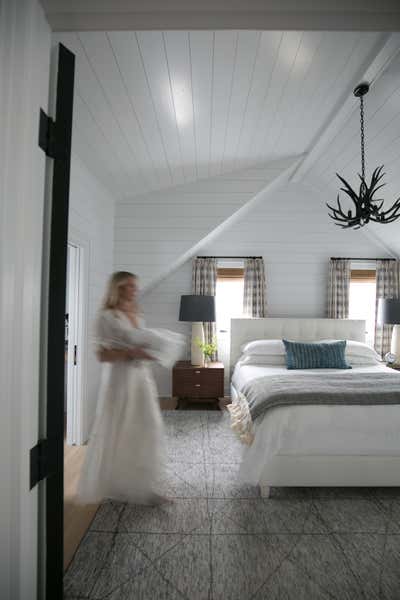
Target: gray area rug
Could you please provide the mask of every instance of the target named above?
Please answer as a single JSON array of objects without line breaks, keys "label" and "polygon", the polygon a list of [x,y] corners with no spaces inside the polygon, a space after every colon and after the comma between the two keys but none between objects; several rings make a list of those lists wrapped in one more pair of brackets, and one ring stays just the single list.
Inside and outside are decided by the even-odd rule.
[{"label": "gray area rug", "polygon": [[230,432],[227,413],[212,411],[164,411],[168,442],[168,468],[164,483],[165,493],[176,498],[174,503],[157,507],[143,507],[107,501],[100,507],[65,576],[65,598],[69,600],[335,600],[400,600],[400,488],[313,488],[273,489],[270,499],[261,499],[258,488],[242,488],[235,483],[243,447]]}]

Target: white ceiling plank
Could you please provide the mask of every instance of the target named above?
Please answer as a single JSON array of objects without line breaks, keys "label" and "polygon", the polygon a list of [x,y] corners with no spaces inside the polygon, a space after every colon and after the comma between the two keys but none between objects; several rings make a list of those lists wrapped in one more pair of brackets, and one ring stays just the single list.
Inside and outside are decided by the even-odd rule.
[{"label": "white ceiling plank", "polygon": [[116,118],[131,150],[133,160],[144,179],[148,181],[150,189],[157,187],[158,182],[157,173],[152,172],[151,167],[156,171],[148,145],[147,141],[139,124],[135,109],[129,96],[113,49],[105,32],[86,32],[80,34],[80,40],[84,47],[87,56],[93,68]]},{"label": "white ceiling plank", "polygon": [[[381,79],[379,85],[373,87],[365,99],[365,129],[367,150],[377,153],[381,152],[381,144],[385,145],[396,132],[396,128],[393,123],[399,115],[400,97],[400,78],[389,76]],[[333,168],[342,170],[350,168],[360,153],[360,137],[359,133],[360,127],[359,116],[354,112],[346,127],[341,129],[335,137],[328,153],[315,164],[313,171],[317,176],[329,176],[332,172]],[[390,71],[395,71],[398,76],[400,75],[400,53],[391,65]]]},{"label": "white ceiling plank", "polygon": [[[273,159],[301,154],[312,149],[326,127],[363,73],[384,73],[389,84],[371,89],[375,97],[368,98],[367,138],[371,162],[384,155],[386,165],[394,164],[398,151],[398,97],[394,90],[400,87],[400,65],[393,58],[400,46],[400,34],[392,34],[385,46],[383,34],[352,32],[255,31],[90,32],[57,34],[58,39],[77,54],[76,91],[80,104],[73,124],[80,137],[79,157],[99,173],[107,174],[118,195],[122,193],[127,202],[148,202],[156,206],[154,191],[162,189],[165,204],[173,203],[176,188],[186,184],[185,194],[179,189],[179,201],[191,203],[189,195],[199,181],[205,201],[224,204],[229,195],[248,192],[240,187],[247,178],[253,185],[258,178],[263,181],[262,167]],[[358,123],[350,109],[345,119],[331,130],[325,146],[311,152],[312,161],[303,165],[304,172],[334,186],[334,169],[354,170],[358,161]],[[82,139],[83,132],[96,141],[85,144]],[[224,191],[224,175],[230,187]],[[179,119],[186,110],[186,122]],[[243,167],[248,167],[248,177],[244,174]]]},{"label": "white ceiling plank", "polygon": [[140,126],[147,141],[147,145],[151,154],[153,162],[156,166],[158,173],[158,177],[163,187],[172,185],[172,176],[163,138],[151,94],[139,49],[137,39],[133,32],[109,32],[108,36],[120,68],[122,77],[135,110]]},{"label": "white ceiling plank", "polygon": [[189,37],[191,61],[191,68],[194,120],[197,168],[198,179],[207,178],[209,175],[210,144],[211,128],[211,107],[212,87],[213,53],[213,40],[214,36],[213,32],[190,32]]},{"label": "white ceiling plank", "polygon": [[125,177],[131,182],[133,190],[144,190],[149,188],[136,167],[132,162],[132,157],[131,150],[111,108],[108,103],[101,86],[86,55],[83,47],[79,39],[76,34],[58,34],[57,39],[66,45],[76,55],[76,89],[82,99],[90,109],[91,112],[105,138],[105,142],[116,154],[124,169]]},{"label": "white ceiling plank", "polygon": [[[304,57],[308,64],[308,67],[297,95],[292,100],[290,112],[284,120],[283,125],[273,151],[278,155],[286,151],[287,147],[295,147],[298,142],[294,133],[294,129],[301,126],[304,121],[304,117],[310,107],[310,104],[318,94],[320,89],[329,78],[328,73],[331,63],[335,61],[337,54],[336,50],[340,52],[342,48],[342,44],[336,39],[340,34],[333,35],[329,32],[325,33],[319,32],[308,32],[303,39],[303,43],[307,44],[308,56]],[[327,65],[327,57],[331,58]]]},{"label": "white ceiling plank", "polygon": [[210,176],[219,175],[224,149],[225,135],[233,84],[233,77],[238,41],[238,32],[223,32],[215,31],[214,46],[213,79],[211,123],[210,158]]},{"label": "white ceiling plank", "polygon": [[150,88],[153,102],[164,141],[169,163],[171,167],[172,180],[174,185],[184,183],[185,179],[183,167],[183,160],[179,137],[176,124],[175,111],[172,94],[166,54],[165,53],[164,39],[162,33],[156,32],[139,32],[136,34],[148,84]]},{"label": "white ceiling plank", "polygon": [[[338,129],[335,135],[330,142],[330,153],[335,152],[340,156],[343,156],[348,150],[357,136],[357,129],[359,126],[359,118],[355,112],[349,113],[347,121]],[[330,168],[332,158],[324,165],[325,156],[321,155],[320,159],[313,165],[313,172],[323,172],[325,168]],[[371,109],[370,116],[373,116],[379,108],[379,101],[372,90],[368,100],[372,100],[373,107],[369,105]],[[359,103],[358,99],[355,99],[352,93],[350,95],[353,101],[353,105],[355,109]],[[375,87],[375,92],[378,87],[378,94],[380,86]],[[356,53],[352,54],[354,58]],[[353,76],[353,81],[356,79]]]},{"label": "white ceiling plank", "polygon": [[233,76],[233,82],[225,130],[223,154],[222,153],[220,173],[229,172],[235,169],[235,152],[240,138],[241,128],[244,119],[252,84],[260,42],[261,32],[239,32],[238,37],[236,58]]},{"label": "white ceiling plank", "polygon": [[250,161],[248,152],[251,147],[252,139],[256,128],[261,118],[265,100],[271,83],[271,80],[278,58],[279,49],[283,38],[283,32],[261,32],[260,45],[256,63],[249,97],[246,108],[241,131],[235,153],[235,167],[239,169],[246,167]]},{"label": "white ceiling plank", "polygon": [[[338,102],[335,110],[329,119],[326,127],[321,129],[321,131],[314,142],[311,150],[292,177],[292,181],[300,181],[318,159],[333,139],[344,123],[346,123],[357,106],[355,99],[348,89],[347,98],[341,98]],[[367,57],[360,66],[357,82],[364,80],[374,83],[397,55],[400,49],[400,34],[395,33],[389,36],[386,41],[382,40],[377,45],[375,58]]]},{"label": "white ceiling plank", "polygon": [[194,181],[197,177],[196,142],[196,133],[194,119],[192,81],[190,56],[189,37],[189,32],[164,32],[164,38],[172,95],[175,114],[176,126],[178,132],[183,161],[183,168],[186,181]]},{"label": "white ceiling plank", "polygon": [[279,48],[278,56],[264,103],[262,114],[260,120],[256,125],[248,150],[250,158],[252,155],[254,162],[260,162],[264,159],[269,159],[264,152],[264,146],[267,135],[279,109],[279,104],[288,82],[302,38],[303,32],[285,32]]},{"label": "white ceiling plank", "polygon": [[[330,116],[341,96],[345,93],[348,86],[352,84],[354,74],[349,68],[349,63],[353,63],[353,55],[357,54],[357,60],[364,61],[371,48],[369,44],[365,45],[365,38],[358,33],[341,32],[343,33],[324,33],[328,43],[323,45],[323,63],[322,68],[319,72],[319,84],[314,94],[308,94],[307,103],[304,111],[292,127],[292,140],[304,139],[303,148],[309,149],[317,135],[321,124]],[[364,44],[359,44],[362,38]]]},{"label": "white ceiling plank", "polygon": [[97,165],[96,172],[101,171],[108,174],[112,178],[113,184],[118,191],[118,195],[122,193],[124,196],[128,194],[132,195],[133,191],[131,181],[127,176],[125,169],[113,152],[110,152],[110,147],[106,137],[98,125],[86,103],[81,98],[76,90],[74,98],[74,108],[72,144],[72,151],[78,150],[74,147],[75,134],[86,141],[84,149],[81,147],[81,152],[79,155],[84,162],[89,162],[93,166],[93,159]]},{"label": "white ceiling plank", "polygon": [[322,36],[321,34],[309,33],[303,32],[299,47],[294,61],[289,80],[280,101],[274,122],[272,122],[264,145],[263,152],[266,156],[277,156],[276,147],[283,130],[290,118],[288,116],[296,112],[296,105],[301,107],[302,103],[301,91],[305,89],[310,89],[303,83],[307,81],[307,77],[317,50],[318,50]]}]

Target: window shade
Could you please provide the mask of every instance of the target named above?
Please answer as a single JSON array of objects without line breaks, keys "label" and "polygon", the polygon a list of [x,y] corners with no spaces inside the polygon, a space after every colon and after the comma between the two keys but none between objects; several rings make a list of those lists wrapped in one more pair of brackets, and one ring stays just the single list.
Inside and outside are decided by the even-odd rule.
[{"label": "window shade", "polygon": [[243,279],[244,275],[244,269],[242,268],[218,268],[217,273],[217,278],[221,280],[234,280]]},{"label": "window shade", "polygon": [[368,283],[372,283],[376,281],[376,270],[372,269],[357,269],[355,270],[351,270],[351,281],[358,282]]}]

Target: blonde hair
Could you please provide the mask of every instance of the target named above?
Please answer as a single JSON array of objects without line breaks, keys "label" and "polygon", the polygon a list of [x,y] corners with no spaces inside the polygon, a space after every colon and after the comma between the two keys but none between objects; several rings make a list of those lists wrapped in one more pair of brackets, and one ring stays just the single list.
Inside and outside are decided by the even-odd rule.
[{"label": "blonde hair", "polygon": [[122,271],[117,271],[112,274],[109,279],[105,296],[103,302],[102,309],[115,309],[120,299],[120,287],[126,284],[128,279],[132,278],[137,279],[136,275],[130,272]]}]

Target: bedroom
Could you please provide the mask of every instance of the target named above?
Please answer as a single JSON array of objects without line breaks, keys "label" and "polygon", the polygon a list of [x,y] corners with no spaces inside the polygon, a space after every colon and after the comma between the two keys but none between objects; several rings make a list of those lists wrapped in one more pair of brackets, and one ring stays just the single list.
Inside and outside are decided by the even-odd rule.
[{"label": "bedroom", "polygon": [[[341,339],[362,342],[367,329],[369,346],[374,345],[377,282],[387,263],[398,268],[400,253],[400,222],[342,230],[331,221],[325,202],[334,203],[340,187],[337,172],[355,186],[360,168],[360,103],[353,95],[354,86],[367,80],[371,87],[365,99],[365,147],[368,178],[376,166],[385,164],[385,208],[399,198],[400,118],[400,47],[398,6],[387,1],[390,22],[375,13],[347,13],[343,5],[333,14],[301,12],[297,28],[282,18],[270,29],[261,21],[222,25],[223,15],[214,21],[220,26],[197,25],[182,13],[186,25],[173,26],[171,14],[155,31],[154,14],[135,28],[124,7],[112,14],[83,12],[50,0],[42,3],[52,27],[52,45],[60,42],[76,55],[68,244],[80,251],[84,321],[80,335],[81,394],[72,417],[66,419],[75,426],[68,444],[75,452],[88,438],[96,410],[100,367],[92,353],[90,330],[110,271],[127,270],[140,276],[140,300],[148,327],[169,329],[184,334],[188,343],[180,359],[190,361],[190,322],[179,319],[180,298],[197,292],[192,286],[193,261],[199,257],[214,257],[217,270],[217,318],[218,360],[223,363],[224,389],[220,406],[188,402],[176,409],[172,369],[153,368],[168,435],[166,491],[175,499],[170,507],[141,512],[130,506],[107,503],[87,514],[69,557],[64,586],[65,598],[271,598],[398,598],[400,565],[398,457],[383,466],[366,458],[366,477],[354,475],[361,466],[345,453],[336,465],[311,465],[303,476],[300,465],[278,465],[285,475],[241,487],[236,478],[245,447],[231,429],[226,405],[231,398],[231,375],[243,344],[259,339],[311,341]],[[344,314],[330,312],[337,324],[327,322],[330,258],[349,258],[350,296]],[[265,297],[262,312],[243,315],[243,286],[248,258],[260,256],[265,276]],[[306,439],[310,418],[321,425],[318,433],[333,445],[344,413],[351,432],[359,421],[359,406],[342,407],[343,413],[330,413],[331,429],[325,432],[321,407],[306,406],[304,421],[297,428]],[[376,441],[367,447],[379,454],[387,425],[395,455],[397,406],[362,406],[378,410],[361,434]],[[260,325],[251,319],[230,325],[230,317],[265,317]],[[367,321],[367,327],[347,321],[341,330],[341,318]],[[282,436],[297,424],[293,415]],[[274,358],[283,367],[281,349]],[[385,298],[397,298],[399,292],[391,291]],[[318,476],[307,479],[310,467]]]}]

